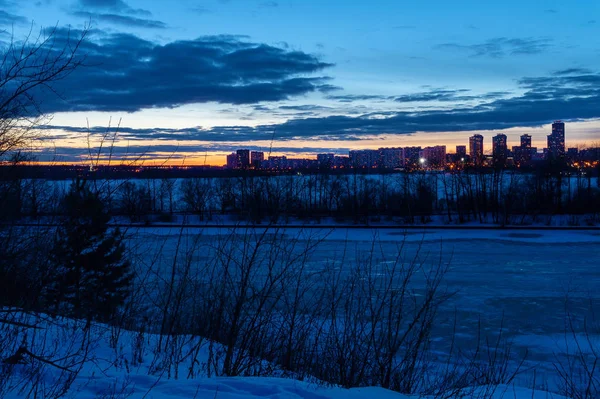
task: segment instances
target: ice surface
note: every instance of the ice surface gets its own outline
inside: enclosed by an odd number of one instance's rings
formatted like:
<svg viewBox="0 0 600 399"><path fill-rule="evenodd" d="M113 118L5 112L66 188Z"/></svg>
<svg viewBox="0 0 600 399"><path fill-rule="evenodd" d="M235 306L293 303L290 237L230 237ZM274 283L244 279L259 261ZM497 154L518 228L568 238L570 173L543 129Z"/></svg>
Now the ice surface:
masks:
<svg viewBox="0 0 600 399"><path fill-rule="evenodd" d="M574 334L584 334L583 320L600 312L600 233L595 230L561 231L547 230L524 231L520 230L403 230L366 228L362 229L316 229L286 228L268 231L290 240L323 240L307 263L307 272L315 271L333 262L344 264L359 262L375 248L374 256L379 263L392 262L399 252L404 260L410 261L417 256L423 263L435 265L439 262L450 264L450 269L444 280L445 289L456 294L443 306L434 331L434 349L443 354L449 347L449 337L453 334L455 317L457 322L456 345L466 351L473 350L481 328L482 337L494 337L501 328L505 338L513 342L513 350L519 356L528 352L526 366L537 367L540 377L554 377L552 362L565 353L565 320L567 312L574 318ZM131 231L137 237L134 241L165 244L162 250L168 253L174 249L175 239L180 233L180 229L145 228ZM205 228L183 230L183 235L189 239L201 235L200 243L208 245L218 237L233 233L241 234L262 232L262 229ZM520 378L523 384L529 383L534 376L525 374ZM210 251L203 251L199 261L210 258ZM372 247L373 239L378 243Z"/></svg>

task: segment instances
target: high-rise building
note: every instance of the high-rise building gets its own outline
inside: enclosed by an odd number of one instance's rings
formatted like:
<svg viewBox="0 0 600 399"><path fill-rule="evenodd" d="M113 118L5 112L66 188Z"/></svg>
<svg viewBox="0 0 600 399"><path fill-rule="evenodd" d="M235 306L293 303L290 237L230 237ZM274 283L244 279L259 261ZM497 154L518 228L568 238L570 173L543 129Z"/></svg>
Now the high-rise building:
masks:
<svg viewBox="0 0 600 399"><path fill-rule="evenodd" d="M227 168L230 169L238 169L239 167L239 159L238 154L234 152L228 155L227 156Z"/></svg>
<svg viewBox="0 0 600 399"><path fill-rule="evenodd" d="M419 167L420 162L419 162L422 149L419 147L405 147L403 150L404 165L406 168L413 169Z"/></svg>
<svg viewBox="0 0 600 399"><path fill-rule="evenodd" d="M289 164L288 160L286 156L270 156L269 155L267 163L266 161L267 167L269 169L275 169L280 170L289 168Z"/></svg>
<svg viewBox="0 0 600 399"><path fill-rule="evenodd" d="M467 147L463 145L457 145L456 148L456 157L459 159L465 158L467 154Z"/></svg>
<svg viewBox="0 0 600 399"><path fill-rule="evenodd" d="M392 169L397 168L401 166L403 162L403 152L402 148L379 148L380 158L380 166L387 169Z"/></svg>
<svg viewBox="0 0 600 399"><path fill-rule="evenodd" d="M343 169L345 169L349 167L349 157L347 156L334 156L334 159L333 164L334 168Z"/></svg>
<svg viewBox="0 0 600 399"><path fill-rule="evenodd" d="M531 148L532 144L532 136L528 134L524 134L520 136L520 146L523 148Z"/></svg>
<svg viewBox="0 0 600 399"><path fill-rule="evenodd" d="M513 147L513 153L515 164L519 167L529 166L532 161L534 151L531 145L532 142L531 135L525 134L520 137L520 146Z"/></svg>
<svg viewBox="0 0 600 399"><path fill-rule="evenodd" d="M250 166L250 150L245 149L241 149L236 151L237 154L239 159L239 168L246 169Z"/></svg>
<svg viewBox="0 0 600 399"><path fill-rule="evenodd" d="M264 152L260 151L252 151L250 155L251 161L252 166L257 169L260 168L265 158L264 157Z"/></svg>
<svg viewBox="0 0 600 399"><path fill-rule="evenodd" d="M498 134L492 139L493 145L492 149L493 159L493 165L497 167L503 167L506 165L507 155L508 157L507 136L504 134Z"/></svg>
<svg viewBox="0 0 600 399"><path fill-rule="evenodd" d="M349 152L349 160L351 167L356 168L373 168L378 167L379 163L379 150L368 150L353 150Z"/></svg>
<svg viewBox="0 0 600 399"><path fill-rule="evenodd" d="M329 169L333 167L333 164L335 155L332 153L327 153L323 154L317 154L317 161L319 168L324 169Z"/></svg>
<svg viewBox="0 0 600 399"><path fill-rule="evenodd" d="M444 167L446 163L446 146L434 146L430 147L425 147L423 150L423 161L427 167L431 167L435 168Z"/></svg>
<svg viewBox="0 0 600 399"><path fill-rule="evenodd" d="M483 143L484 139L482 135L476 134L469 138L469 154L472 160L475 165L482 165L484 159L483 152Z"/></svg>
<svg viewBox="0 0 600 399"><path fill-rule="evenodd" d="M552 160L564 159L565 155L565 126L564 122L560 121L555 121L552 125L552 133L547 136L548 158Z"/></svg>

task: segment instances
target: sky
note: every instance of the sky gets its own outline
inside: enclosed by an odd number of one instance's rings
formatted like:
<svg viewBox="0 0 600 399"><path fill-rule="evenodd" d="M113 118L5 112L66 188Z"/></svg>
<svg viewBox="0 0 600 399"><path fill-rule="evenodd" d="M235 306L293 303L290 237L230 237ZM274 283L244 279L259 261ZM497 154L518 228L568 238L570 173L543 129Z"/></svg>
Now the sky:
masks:
<svg viewBox="0 0 600 399"><path fill-rule="evenodd" d="M98 150L103 133L117 134L112 152L118 160L139 159L149 164L225 164L225 155L238 148L262 150L273 155L313 156L318 152L347 153L350 149L421 145L447 145L450 153L456 145L467 145L470 134L484 134L486 151L491 149L492 136L501 132L508 135L509 145L517 145L519 134L532 134L534 146L543 147L553 119L566 121L566 146L585 146L600 141L600 2L589 0L420 1L262 0L0 0L0 42L7 43L12 32L18 41L32 28L36 30L52 28L58 41L77 36L86 26L90 29L78 54L85 57L85 65L52 87L59 95L40 91L41 111L53 117L40 131L43 139L34 149L41 161L86 162L91 149Z"/></svg>

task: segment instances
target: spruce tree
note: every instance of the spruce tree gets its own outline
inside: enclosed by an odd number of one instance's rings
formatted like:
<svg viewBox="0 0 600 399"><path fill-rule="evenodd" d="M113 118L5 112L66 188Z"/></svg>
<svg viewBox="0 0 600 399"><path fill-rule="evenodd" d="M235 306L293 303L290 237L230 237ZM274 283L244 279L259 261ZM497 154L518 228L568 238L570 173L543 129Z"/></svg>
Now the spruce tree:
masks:
<svg viewBox="0 0 600 399"><path fill-rule="evenodd" d="M86 186L85 181L76 180L72 185L62 204L64 216L57 231L55 244L51 256L56 266L56 278L49 291L50 297L58 310L74 317L109 321L128 296L132 278L130 263L124 256L125 247L122 233L117 229L109 229L108 225L110 217L101 199Z"/></svg>

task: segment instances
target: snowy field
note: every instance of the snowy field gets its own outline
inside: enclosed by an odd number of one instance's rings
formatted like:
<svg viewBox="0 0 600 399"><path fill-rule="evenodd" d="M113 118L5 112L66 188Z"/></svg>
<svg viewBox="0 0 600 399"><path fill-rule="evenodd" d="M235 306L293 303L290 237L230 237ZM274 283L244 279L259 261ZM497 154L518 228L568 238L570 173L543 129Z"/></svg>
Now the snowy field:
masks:
<svg viewBox="0 0 600 399"><path fill-rule="evenodd" d="M525 358L519 376L510 384L469 386L453 397L497 399L563 399L556 393L559 379L554 365L577 347L585 354L600 347L598 321L593 314L600 314L600 230L559 231L545 230L416 230L355 228L317 229L286 228L280 229L236 228L145 228L129 228L127 241L138 277L167 284L176 264L190 262L192 274L185 277L202 282L212 277L199 274L203 265L214 259L219 248L228 248L232 241L262 236L276 238L268 245L278 245L300 255L309 246L302 272L309 279L330 268L346 276L351 265L373 263L374 273L395 262L421 264L411 283L411 294L418 298L425 290L426 272L441 264L448 266L441 287L451 295L438 311L431 335L431 364L443 364L451 350L472 354L477 343L489 339L493 345L499 331L511 346L511 360L506 367L514 367ZM41 318L35 321L26 317L18 320L38 326L36 332L24 335L23 342L11 341L14 346L24 345L47 359L62 358L70 369L80 367L66 398L222 398L226 399L249 398L312 399L365 398L418 399L376 387L344 389L261 360L258 366L270 368L266 377L227 377L211 375L210 366L228 348L198 335L175 334L166 338L151 331L152 325L160 325L160 318L154 319L141 330L126 330L95 323L87 339L83 322L58 318ZM16 365L11 383L27 381L31 368L42 367L42 390L52 386L50 382L70 375L42 363ZM149 305L161 307L158 295L149 283L137 296ZM2 388L0 383L0 397L19 398L28 392ZM31 397L53 397L39 392ZM172 364L171 353L175 353L178 360ZM87 360L81 364L78 360L84 354ZM318 280L312 289L317 290L321 287ZM596 322L584 326L583 320ZM568 325L567 313L573 322Z"/></svg>
<svg viewBox="0 0 600 399"><path fill-rule="evenodd" d="M343 270L344 264L360 262L371 254L379 264L389 263L399 254L406 262L415 259L426 264L448 263L450 269L444 279L445 288L454 295L443 305L433 332L434 349L443 357L451 342L450 337L455 336L455 345L465 351L473 350L478 334L493 337L502 327L504 336L512 342L514 353L519 357L526 357L526 367L535 367L537 377L552 380L555 372L552 362L573 348L574 334L566 333L565 323L567 312L572 316L576 336L584 336L583 320L600 312L600 231L545 231L415 230L339 229L331 230L287 228L270 232L284 239L307 243L322 240L315 248L307 263L311 272L335 263ZM182 234L184 244L191 242L205 248L194 260L204 262L212 256L208 248L222 237L230 235L232 231L224 228L190 229L141 228L129 231L131 239L149 258L159 247L165 259L172 259L178 237ZM526 371L518 379L524 385L532 384L533 376ZM236 234L244 234L247 229L239 229ZM598 335L591 338L598 343Z"/></svg>
<svg viewBox="0 0 600 399"><path fill-rule="evenodd" d="M75 353L74 358L69 360L77 369L76 377L70 380L69 373L43 363L34 363L14 366L12 380L1 382L0 398L15 399L26 397L59 397L89 399L107 398L114 399L136 398L151 399L251 399L255 398L294 399L436 399L428 396L405 395L378 387L351 388L347 389L315 381L302 381L287 377L237 377L175 376L153 370L159 356L150 349L160 337L153 335L145 335L141 347L141 352L136 354L136 348L140 348L137 332L121 331L120 346L114 347L111 343L112 329L100 324L91 326L91 345L85 355L87 360L84 364L78 365L82 353L72 351L79 345L87 345L82 334L83 323L67 319L49 319L42 316L36 323L40 329L46 333L44 348L38 348L39 354L50 353L55 355ZM470 387L457 397L468 399L567 399L557 394L542 390L534 390L512 385ZM24 381L30 380L31 367L41 378L34 389ZM199 362L207 362L209 356L205 344L196 355ZM188 351L196 345L197 341L191 340L184 345ZM31 336L22 343L35 342ZM69 387L66 392L62 390L63 384ZM26 318L30 322L34 322L33 318ZM62 383L54 385L57 380Z"/></svg>

